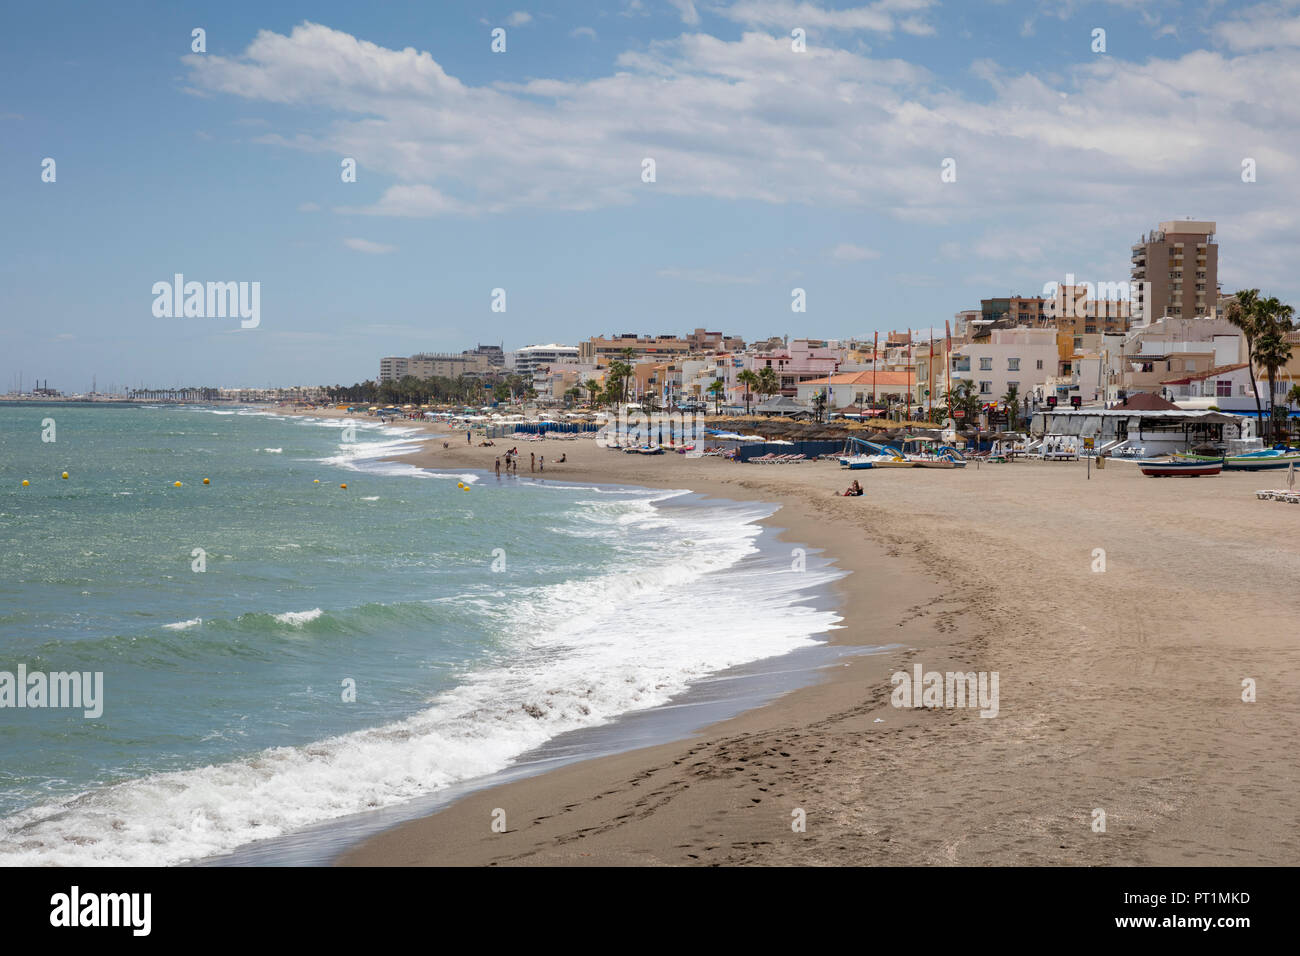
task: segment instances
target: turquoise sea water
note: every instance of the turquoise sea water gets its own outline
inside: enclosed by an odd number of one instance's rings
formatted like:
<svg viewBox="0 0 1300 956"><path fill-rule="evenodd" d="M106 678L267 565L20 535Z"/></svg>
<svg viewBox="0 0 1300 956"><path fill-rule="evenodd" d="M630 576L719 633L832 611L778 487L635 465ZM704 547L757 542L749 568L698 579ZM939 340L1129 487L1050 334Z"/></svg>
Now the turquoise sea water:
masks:
<svg viewBox="0 0 1300 956"><path fill-rule="evenodd" d="M380 459L409 447L409 431L362 422L349 442L340 423L242 409L0 406L0 670L103 672L104 715L87 720L80 710L0 708L0 863L171 863L198 859L323 820L401 802L500 769L521 753L557 735L665 702L704 675L807 645L839 619L808 600L832 572L791 572L789 560L762 556L755 543L767 505L690 501L677 493L422 471ZM53 418L56 441L42 442L43 420ZM580 454L601 454L589 441L573 443ZM344 701L344 681L355 681L356 701Z"/></svg>

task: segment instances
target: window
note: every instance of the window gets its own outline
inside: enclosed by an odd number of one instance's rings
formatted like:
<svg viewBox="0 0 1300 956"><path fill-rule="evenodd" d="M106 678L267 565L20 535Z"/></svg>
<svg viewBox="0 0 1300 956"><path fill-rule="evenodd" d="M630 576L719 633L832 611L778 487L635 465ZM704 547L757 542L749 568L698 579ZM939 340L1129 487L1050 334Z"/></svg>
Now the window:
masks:
<svg viewBox="0 0 1300 956"><path fill-rule="evenodd" d="M1195 367L1196 363L1192 360L1185 360L1185 371L1195 371Z"/></svg>
<svg viewBox="0 0 1300 956"><path fill-rule="evenodd" d="M1217 397L1231 397L1232 393L1232 384L1230 380L1217 380L1215 384L1216 386L1216 391L1215 393Z"/></svg>
<svg viewBox="0 0 1300 956"><path fill-rule="evenodd" d="M1020 358L1008 358L1008 371L1019 371Z"/></svg>
<svg viewBox="0 0 1300 956"><path fill-rule="evenodd" d="M1014 388L1018 393L1019 389L1019 382L1013 381L1007 381L1007 391L1009 392Z"/></svg>
<svg viewBox="0 0 1300 956"><path fill-rule="evenodd" d="M985 371L992 370L992 357L981 357L980 362L979 369Z"/></svg>
<svg viewBox="0 0 1300 956"><path fill-rule="evenodd" d="M980 393L985 395L992 394L992 382L988 381L981 381L979 387Z"/></svg>
<svg viewBox="0 0 1300 956"><path fill-rule="evenodd" d="M1036 362L1036 369L1041 370L1043 369L1043 360L1039 358Z"/></svg>

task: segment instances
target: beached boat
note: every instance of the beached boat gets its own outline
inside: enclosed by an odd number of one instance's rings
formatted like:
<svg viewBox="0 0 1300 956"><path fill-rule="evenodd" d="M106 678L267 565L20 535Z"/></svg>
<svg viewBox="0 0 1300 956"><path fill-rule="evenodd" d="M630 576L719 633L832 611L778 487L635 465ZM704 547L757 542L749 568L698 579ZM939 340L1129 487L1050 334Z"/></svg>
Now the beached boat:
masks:
<svg viewBox="0 0 1300 956"><path fill-rule="evenodd" d="M1293 463L1300 464L1300 453L1292 449L1278 449L1274 448L1232 456L1220 457L1182 453L1177 453L1177 459L1185 461L1222 461L1225 470L1234 471L1255 471L1285 469Z"/></svg>
<svg viewBox="0 0 1300 956"><path fill-rule="evenodd" d="M839 460L841 466L851 470L858 470L869 469L873 467L877 456L871 455L857 455L853 456L841 457Z"/></svg>
<svg viewBox="0 0 1300 956"><path fill-rule="evenodd" d="M650 444L641 446L635 449L637 453L644 455L659 455L664 454L663 448L657 444Z"/></svg>
<svg viewBox="0 0 1300 956"><path fill-rule="evenodd" d="M1153 477L1194 477L1219 475L1223 468L1223 460L1192 461L1173 459L1164 460L1144 460L1139 465L1142 474Z"/></svg>

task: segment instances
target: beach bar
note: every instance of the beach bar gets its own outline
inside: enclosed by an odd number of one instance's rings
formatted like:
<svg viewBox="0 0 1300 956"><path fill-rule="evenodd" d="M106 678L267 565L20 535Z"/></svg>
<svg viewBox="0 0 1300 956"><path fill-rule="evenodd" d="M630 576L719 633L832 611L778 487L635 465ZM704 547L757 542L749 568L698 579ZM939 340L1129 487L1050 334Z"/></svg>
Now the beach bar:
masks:
<svg viewBox="0 0 1300 956"><path fill-rule="evenodd" d="M1035 436L1068 436L1093 439L1098 453L1120 454L1137 452L1140 457L1150 457L1209 446L1226 451L1230 443L1253 438L1254 422L1248 417L1207 410L1161 409L1142 410L1117 407L1113 408L1049 409L1034 414L1031 430Z"/></svg>

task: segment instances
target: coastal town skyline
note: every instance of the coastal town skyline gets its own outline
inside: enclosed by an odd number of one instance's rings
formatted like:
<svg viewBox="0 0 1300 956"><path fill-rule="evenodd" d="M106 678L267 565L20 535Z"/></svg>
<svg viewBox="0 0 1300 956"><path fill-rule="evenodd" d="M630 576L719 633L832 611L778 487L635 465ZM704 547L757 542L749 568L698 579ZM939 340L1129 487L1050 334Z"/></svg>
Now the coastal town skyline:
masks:
<svg viewBox="0 0 1300 956"><path fill-rule="evenodd" d="M559 10L354 11L341 4L272 15L241 8L196 13L149 4L105 23L76 16L56 36L29 11L8 10L3 51L15 78L0 105L0 130L12 147L0 159L7 205L32 230L5 238L5 310L14 317L0 385L45 378L66 392L103 384L277 383L355 380L358 356L576 341L592 334L723 329L751 340L777 335L846 339L909 327L935 327L986 295L1034 295L1069 272L1097 283L1128 278L1128 246L1156 221L1196 216L1221 223L1223 290L1263 286L1296 300L1295 245L1281 211L1296 203L1295 124L1287 122L1294 37L1270 5L1186 12L1171 4L1049 9L1034 3L993 4L979 11L928 2L894 0L860 7L785 3L569 5ZM259 320L155 314L156 285L178 275L201 282L259 284ZM129 81L111 69L117 57L139 65ZM793 289L804 289L806 313L791 313ZM67 67L52 75L36 67L48 60Z"/></svg>

